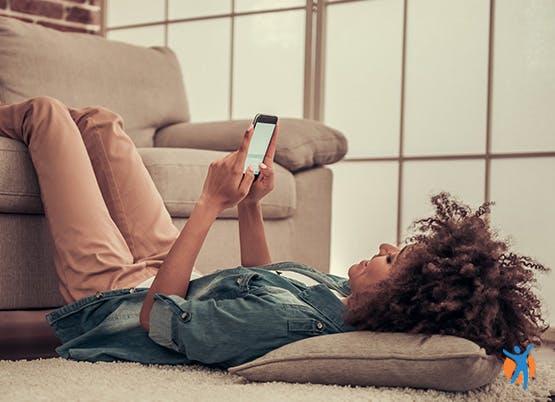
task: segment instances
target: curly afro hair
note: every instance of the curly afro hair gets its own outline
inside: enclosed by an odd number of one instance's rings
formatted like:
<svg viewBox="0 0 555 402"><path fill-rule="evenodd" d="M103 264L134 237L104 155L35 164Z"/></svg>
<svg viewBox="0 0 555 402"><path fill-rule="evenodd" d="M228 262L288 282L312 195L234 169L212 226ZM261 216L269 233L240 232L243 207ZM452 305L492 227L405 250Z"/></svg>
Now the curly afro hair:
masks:
<svg viewBox="0 0 555 402"><path fill-rule="evenodd" d="M488 220L491 202L484 203L475 211L453 199L449 193L442 192L430 198L436 211L433 216L415 221L412 225L417 234L404 241L411 244L396 261L388 278L375 284L364 292L354 293L347 299L346 322L361 330L452 335L469 339L485 349L487 353L503 359L502 349L512 350L515 345L525 346L532 342L541 344L540 335L549 327L541 315L541 303L531 289L531 285L536 282L535 271L549 271L549 269L530 258L511 253L507 242L499 240L489 227Z"/></svg>

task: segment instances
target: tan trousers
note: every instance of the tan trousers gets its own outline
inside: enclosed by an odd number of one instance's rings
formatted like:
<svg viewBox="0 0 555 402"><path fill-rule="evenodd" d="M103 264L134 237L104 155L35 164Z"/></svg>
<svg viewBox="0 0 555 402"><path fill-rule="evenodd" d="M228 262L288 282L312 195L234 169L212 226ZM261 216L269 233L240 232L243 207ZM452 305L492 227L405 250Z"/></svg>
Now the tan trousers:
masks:
<svg viewBox="0 0 555 402"><path fill-rule="evenodd" d="M54 262L59 280L59 290L65 301L70 303L102 291L135 286L156 273L180 232L173 224L161 197L132 141L124 131L122 116L102 107L69 108L54 97L40 96L18 103L0 105L0 134L21 141L27 145L38 179L46 218L54 245Z"/></svg>

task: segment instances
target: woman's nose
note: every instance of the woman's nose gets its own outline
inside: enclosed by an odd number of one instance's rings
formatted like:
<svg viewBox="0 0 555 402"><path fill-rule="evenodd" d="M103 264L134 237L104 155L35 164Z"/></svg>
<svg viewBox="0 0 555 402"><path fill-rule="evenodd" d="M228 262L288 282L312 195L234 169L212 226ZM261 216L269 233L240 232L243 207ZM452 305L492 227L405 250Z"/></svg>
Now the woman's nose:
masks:
<svg viewBox="0 0 555 402"><path fill-rule="evenodd" d="M396 247L392 245L387 243L382 243L384 244L380 244L379 249L380 254L394 253L399 251L400 250Z"/></svg>

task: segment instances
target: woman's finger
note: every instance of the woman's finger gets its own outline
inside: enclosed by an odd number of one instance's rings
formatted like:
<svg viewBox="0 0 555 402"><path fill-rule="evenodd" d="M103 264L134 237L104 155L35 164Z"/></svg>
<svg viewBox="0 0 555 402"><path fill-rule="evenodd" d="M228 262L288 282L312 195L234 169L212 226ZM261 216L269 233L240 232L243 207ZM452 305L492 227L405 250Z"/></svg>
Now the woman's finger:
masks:
<svg viewBox="0 0 555 402"><path fill-rule="evenodd" d="M260 175L267 177L271 175L273 173L273 169L262 162L259 164Z"/></svg>
<svg viewBox="0 0 555 402"><path fill-rule="evenodd" d="M248 128L245 132L243 139L239 147L236 152L236 156L235 163L243 170L245 162L247 155L248 149L253 135L254 129L252 122Z"/></svg>
<svg viewBox="0 0 555 402"><path fill-rule="evenodd" d="M244 174L239 186L239 192L242 194L247 195L254 180L254 169L249 165Z"/></svg>

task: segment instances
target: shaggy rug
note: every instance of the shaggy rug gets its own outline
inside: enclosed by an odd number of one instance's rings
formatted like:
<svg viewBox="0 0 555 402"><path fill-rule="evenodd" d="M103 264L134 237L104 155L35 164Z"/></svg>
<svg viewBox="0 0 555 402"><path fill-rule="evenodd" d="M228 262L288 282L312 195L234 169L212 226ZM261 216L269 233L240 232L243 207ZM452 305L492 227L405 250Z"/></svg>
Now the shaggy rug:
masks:
<svg viewBox="0 0 555 402"><path fill-rule="evenodd" d="M327 401L482 401L547 401L551 392L555 389L555 362L538 363L536 378L530 380L526 392L519 386L512 384L501 374L493 383L475 390L462 393L406 388L378 387L359 387L305 384L292 384L280 382L252 383L228 372L197 366L145 365L132 362L81 362L57 358L31 360L0 360L0 401L118 401L127 400L140 401Z"/></svg>

